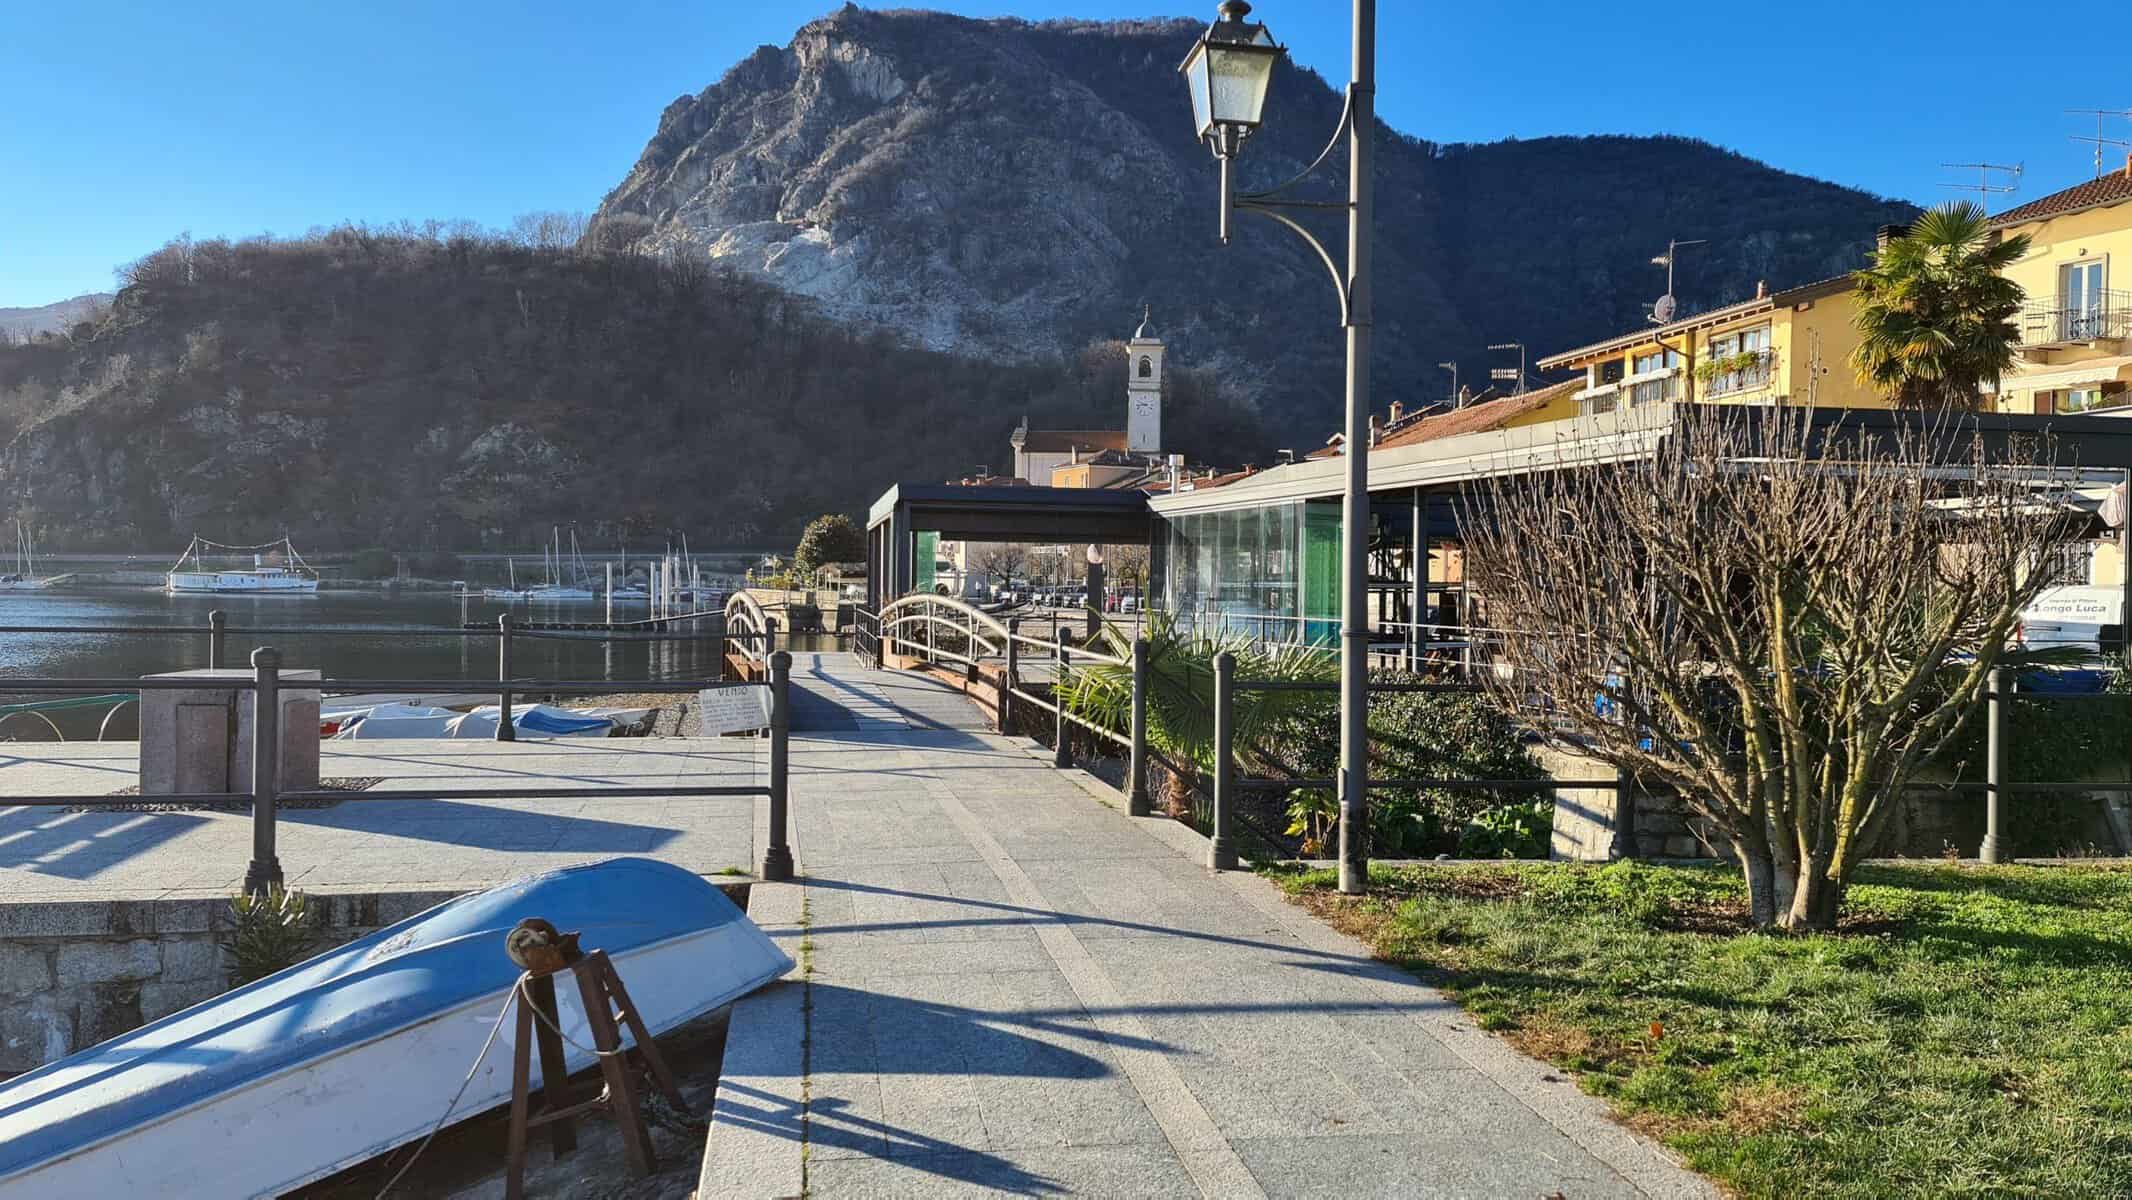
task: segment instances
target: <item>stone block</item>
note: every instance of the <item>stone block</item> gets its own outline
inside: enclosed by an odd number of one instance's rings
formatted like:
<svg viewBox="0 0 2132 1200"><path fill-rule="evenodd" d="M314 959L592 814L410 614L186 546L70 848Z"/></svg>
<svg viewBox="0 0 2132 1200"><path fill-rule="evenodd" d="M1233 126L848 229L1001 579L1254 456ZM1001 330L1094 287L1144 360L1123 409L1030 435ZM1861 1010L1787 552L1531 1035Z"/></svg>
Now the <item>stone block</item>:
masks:
<svg viewBox="0 0 2132 1200"><path fill-rule="evenodd" d="M374 915L379 927L399 922L455 898L464 893L439 890L378 893L375 898L376 902Z"/></svg>
<svg viewBox="0 0 2132 1200"><path fill-rule="evenodd" d="M138 1028L143 1023L140 1004L141 984L108 984L94 987L80 1003L76 1024L78 1043L83 1046L91 1046Z"/></svg>
<svg viewBox="0 0 2132 1200"><path fill-rule="evenodd" d="M249 670L198 670L167 673L154 678L176 677L199 683L197 688L145 691L142 698L139 779L143 795L182 792L242 792L250 790L252 692L236 685L253 677ZM286 788L315 788L318 783L318 727L319 691L299 685L320 678L317 670L284 670L280 702L281 751L279 785Z"/></svg>
<svg viewBox="0 0 2132 1200"><path fill-rule="evenodd" d="M205 935L165 939L162 943L162 969L159 979L171 983L204 980L219 982L227 977L227 967L221 948Z"/></svg>
<svg viewBox="0 0 2132 1200"><path fill-rule="evenodd" d="M229 899L201 899L160 900L156 905L154 930L160 934L204 933L228 927L229 923Z"/></svg>
<svg viewBox="0 0 2132 1200"><path fill-rule="evenodd" d="M47 999L41 998L25 1004L0 1009L0 1072L16 1073L31 1070L67 1055L75 1045L70 1015L53 1007Z"/></svg>
<svg viewBox="0 0 2132 1200"><path fill-rule="evenodd" d="M0 904L0 939L14 940L23 938L100 936L111 933L111 903L103 901L25 901Z"/></svg>
<svg viewBox="0 0 2132 1200"><path fill-rule="evenodd" d="M121 942L77 942L60 947L55 960L55 973L58 985L64 987L147 980L156 977L162 969L158 943L150 940L139 939Z"/></svg>
<svg viewBox="0 0 2132 1200"><path fill-rule="evenodd" d="M1691 836L1683 834L1665 837L1662 843L1662 852L1665 857L1674 858L1687 858L1702 857L1703 853L1699 843Z"/></svg>
<svg viewBox="0 0 2132 1200"><path fill-rule="evenodd" d="M20 944L0 944L0 995L29 995L46 991L52 986L53 981L48 952L44 947Z"/></svg>
<svg viewBox="0 0 2132 1200"><path fill-rule="evenodd" d="M223 989L216 980L191 980L187 981L161 981L145 983L140 986L139 1007L141 1022L147 1024L220 995Z"/></svg>

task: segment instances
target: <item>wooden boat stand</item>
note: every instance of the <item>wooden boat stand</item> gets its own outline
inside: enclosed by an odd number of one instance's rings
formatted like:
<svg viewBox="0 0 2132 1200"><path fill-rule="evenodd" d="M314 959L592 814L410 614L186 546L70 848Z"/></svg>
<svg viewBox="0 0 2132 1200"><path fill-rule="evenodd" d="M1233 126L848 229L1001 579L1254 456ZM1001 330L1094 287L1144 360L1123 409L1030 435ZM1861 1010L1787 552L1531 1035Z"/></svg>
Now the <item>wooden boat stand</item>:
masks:
<svg viewBox="0 0 2132 1200"><path fill-rule="evenodd" d="M528 975L517 1009L507 1157L506 1200L523 1200L529 1130L547 1125L554 1156L560 1159L577 1146L573 1117L595 1109L607 1109L621 1132L625 1157L632 1177L643 1178L656 1170L656 1161L629 1064L622 1053L618 1022L626 1023L654 1086L681 1112L688 1111L685 1099L605 951L593 950L557 972ZM605 1085L599 1096L573 1102L557 1013L555 977L565 972L575 977ZM537 1045L541 1066L540 1112L530 1113L530 1056Z"/></svg>

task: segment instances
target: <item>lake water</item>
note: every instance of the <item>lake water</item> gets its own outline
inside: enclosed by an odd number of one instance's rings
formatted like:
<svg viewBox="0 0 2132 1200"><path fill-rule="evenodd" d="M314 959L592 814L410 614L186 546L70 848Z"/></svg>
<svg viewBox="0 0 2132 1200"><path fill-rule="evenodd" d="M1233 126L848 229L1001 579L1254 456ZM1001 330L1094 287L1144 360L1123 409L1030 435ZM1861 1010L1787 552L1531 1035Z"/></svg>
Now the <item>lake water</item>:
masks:
<svg viewBox="0 0 2132 1200"><path fill-rule="evenodd" d="M366 630L358 636L251 635L233 632L227 636L224 667L246 665L253 647L273 644L288 669L321 669L328 678L495 680L496 639L412 633L410 629L477 621L491 626L507 610L518 620L603 621L603 603L516 605L431 593L327 592L312 596L169 595L155 589L111 589L0 593L0 626L50 625L83 629L63 634L0 634L0 699L7 698L6 678L32 676L125 678L207 666L207 615L220 608L230 628L327 626ZM522 678L630 681L706 678L718 669L709 641L600 641L522 636L513 639L514 674ZM200 634L116 635L94 628L197 625ZM19 719L0 731L0 739L37 736ZM616 610L617 619L641 619L648 611L642 604ZM77 719L61 723L70 737L83 736Z"/></svg>

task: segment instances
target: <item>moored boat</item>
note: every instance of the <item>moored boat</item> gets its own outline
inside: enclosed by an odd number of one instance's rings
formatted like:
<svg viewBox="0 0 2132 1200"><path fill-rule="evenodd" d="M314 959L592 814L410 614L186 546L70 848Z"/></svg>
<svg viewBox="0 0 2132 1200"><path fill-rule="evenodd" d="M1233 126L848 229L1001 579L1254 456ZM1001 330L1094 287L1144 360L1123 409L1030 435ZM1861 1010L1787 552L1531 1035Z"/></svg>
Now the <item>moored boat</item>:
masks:
<svg viewBox="0 0 2132 1200"><path fill-rule="evenodd" d="M655 1035L728 1003L789 971L792 962L711 883L676 866L639 857L572 866L461 897L301 964L0 1085L0 1194L55 1200L111 1196L214 1197L276 1195L426 1135L442 1118L472 1116L510 1097L513 1025L498 1019L520 973L504 952L504 936L521 918L538 916L581 933L584 947L607 950L646 1025ZM569 1069L590 1066L592 1037L574 987L557 988ZM455 1108L450 1103L478 1056L480 1061Z"/></svg>
<svg viewBox="0 0 2132 1200"><path fill-rule="evenodd" d="M287 537L271 543L249 546L227 546L195 536L176 564L166 573L164 590L173 593L283 594L308 595L318 592L318 573L299 556ZM238 557L250 555L251 567L214 568L204 560L208 557Z"/></svg>

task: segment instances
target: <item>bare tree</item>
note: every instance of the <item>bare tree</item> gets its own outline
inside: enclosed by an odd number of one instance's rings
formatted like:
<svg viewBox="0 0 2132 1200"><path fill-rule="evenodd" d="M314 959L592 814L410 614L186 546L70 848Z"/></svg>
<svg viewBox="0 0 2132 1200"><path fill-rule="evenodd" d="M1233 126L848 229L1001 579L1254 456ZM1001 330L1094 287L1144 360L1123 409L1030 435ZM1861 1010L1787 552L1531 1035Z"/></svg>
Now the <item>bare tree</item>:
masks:
<svg viewBox="0 0 2132 1200"><path fill-rule="evenodd" d="M1064 572L1067 556L1064 550L1057 546L1038 546L1031 552L1029 574L1035 580L1054 585L1064 581Z"/></svg>
<svg viewBox="0 0 2132 1200"><path fill-rule="evenodd" d="M519 215L514 218L506 235L508 240L531 249L554 250L569 250L576 246L585 233L588 218L581 212L539 211Z"/></svg>
<svg viewBox="0 0 2132 1200"><path fill-rule="evenodd" d="M1869 432L1851 423L1814 431L1809 409L1789 406L1726 414L1712 407L1686 411L1649 459L1497 479L1468 505L1467 565L1489 625L1502 630L1501 670L1483 679L1496 701L1539 730L1568 738L1640 780L1670 785L1729 842L1742 868L1756 925L1823 929L1834 923L1854 867L1871 849L1917 769L1946 747L1977 704L2022 611L2048 581L2034 566L2078 533L2067 500L2072 475L2053 464L2048 443L1993 448L1959 420Z"/></svg>
<svg viewBox="0 0 2132 1200"><path fill-rule="evenodd" d="M1147 545L1122 544L1109 547L1106 553L1110 574L1121 586L1135 588L1143 587L1148 580L1150 549Z"/></svg>
<svg viewBox="0 0 2132 1200"><path fill-rule="evenodd" d="M1003 585L1023 576L1029 560L1028 547L1017 543L991 543L984 546L976 556L976 565Z"/></svg>

